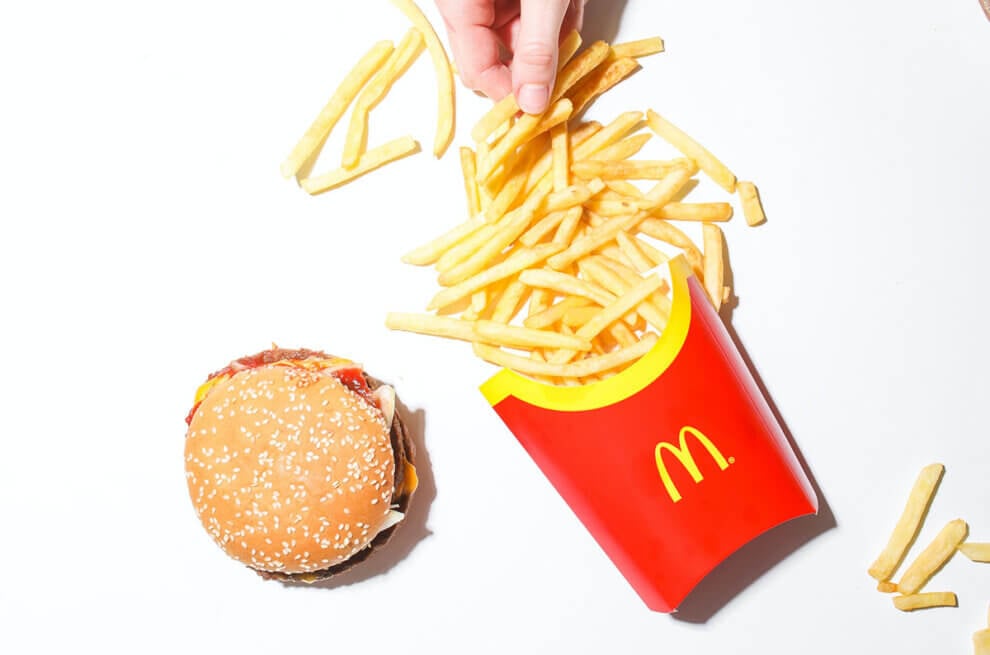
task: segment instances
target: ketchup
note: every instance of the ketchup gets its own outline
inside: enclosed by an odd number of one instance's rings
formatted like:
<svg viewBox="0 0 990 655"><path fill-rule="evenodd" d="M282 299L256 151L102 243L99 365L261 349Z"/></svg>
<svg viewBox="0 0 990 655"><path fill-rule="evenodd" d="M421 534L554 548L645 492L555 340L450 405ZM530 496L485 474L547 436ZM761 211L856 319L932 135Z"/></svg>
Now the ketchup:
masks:
<svg viewBox="0 0 990 655"><path fill-rule="evenodd" d="M211 380L219 376L232 375L240 371L249 370L282 361L300 361L312 357L328 358L324 353L305 349L297 350L272 349L238 359L222 369L208 376L207 381ZM356 393L372 406L381 410L378 402L369 386L361 368L356 366L349 366L329 371L331 375L352 391ZM201 404L202 400L193 406L185 420L188 426Z"/></svg>

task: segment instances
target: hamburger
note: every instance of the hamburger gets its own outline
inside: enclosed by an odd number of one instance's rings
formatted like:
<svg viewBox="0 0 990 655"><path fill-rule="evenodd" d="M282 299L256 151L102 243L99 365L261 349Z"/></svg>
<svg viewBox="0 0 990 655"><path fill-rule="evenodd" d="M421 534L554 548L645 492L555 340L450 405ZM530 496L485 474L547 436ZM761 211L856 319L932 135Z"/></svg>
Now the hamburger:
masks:
<svg viewBox="0 0 990 655"><path fill-rule="evenodd" d="M190 498L203 527L229 556L270 579L310 583L329 578L361 562L388 540L405 514L417 484L413 445L396 408L394 389L367 374L354 362L314 350L273 348L235 361L211 375L196 393L194 404L186 419L185 475Z"/></svg>

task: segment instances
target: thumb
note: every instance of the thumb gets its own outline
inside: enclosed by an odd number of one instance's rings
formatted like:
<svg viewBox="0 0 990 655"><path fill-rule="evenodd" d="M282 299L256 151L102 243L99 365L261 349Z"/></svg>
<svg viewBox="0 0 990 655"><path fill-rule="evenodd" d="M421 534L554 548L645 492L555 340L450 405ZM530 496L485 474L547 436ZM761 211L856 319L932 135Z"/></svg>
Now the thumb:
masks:
<svg viewBox="0 0 990 655"><path fill-rule="evenodd" d="M569 0L522 0L521 5L519 34L514 48L511 68L513 89L520 108L526 113L535 114L541 113L547 109L556 71L559 35L565 11L569 4Z"/></svg>

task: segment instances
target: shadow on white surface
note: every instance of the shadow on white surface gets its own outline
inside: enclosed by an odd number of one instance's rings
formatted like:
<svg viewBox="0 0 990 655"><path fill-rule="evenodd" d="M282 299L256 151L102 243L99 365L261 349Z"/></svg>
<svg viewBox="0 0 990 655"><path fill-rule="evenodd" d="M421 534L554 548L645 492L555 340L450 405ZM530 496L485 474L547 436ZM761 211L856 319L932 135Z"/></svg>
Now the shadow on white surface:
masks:
<svg viewBox="0 0 990 655"><path fill-rule="evenodd" d="M403 418L415 448L415 464L418 481L418 486L405 517L392 536L385 544L370 554L367 559L354 567L323 581L310 584L291 582L282 582L287 586L326 589L334 589L355 584L386 573L401 563L418 544L432 534L427 525L431 505L436 496L436 487L430 457L425 446L425 414L424 410L410 411L397 397L396 410Z"/></svg>
<svg viewBox="0 0 990 655"><path fill-rule="evenodd" d="M740 548L705 577L692 591L672 616L678 620L690 623L705 623L760 577L816 537L837 526L837 522L827 500L778 409L731 324L726 320L728 332L780 426L809 481L819 502L818 514L797 518L775 527ZM738 303L734 297L732 307L723 307L723 320Z"/></svg>
<svg viewBox="0 0 990 655"><path fill-rule="evenodd" d="M613 0L602 2L588 2L585 6L584 22L581 32L583 44L589 44L599 40L603 40L610 43L614 42L619 30L621 19L627 0Z"/></svg>

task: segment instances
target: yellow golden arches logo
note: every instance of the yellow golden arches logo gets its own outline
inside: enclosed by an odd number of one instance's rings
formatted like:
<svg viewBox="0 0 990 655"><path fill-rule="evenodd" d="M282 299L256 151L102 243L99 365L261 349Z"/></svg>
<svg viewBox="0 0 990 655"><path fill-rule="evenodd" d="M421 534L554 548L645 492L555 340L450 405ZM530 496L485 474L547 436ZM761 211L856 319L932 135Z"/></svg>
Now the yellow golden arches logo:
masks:
<svg viewBox="0 0 990 655"><path fill-rule="evenodd" d="M663 455L665 451L672 453L681 465L689 474L695 483L699 483L703 480L703 476L688 446L687 437L692 436L703 445L713 460L723 472L735 460L731 457L727 460L711 440L696 428L685 426L680 430L678 447L666 442L660 442L656 445L655 454L657 468L665 489L673 502L680 502L682 496L671 478Z"/></svg>

